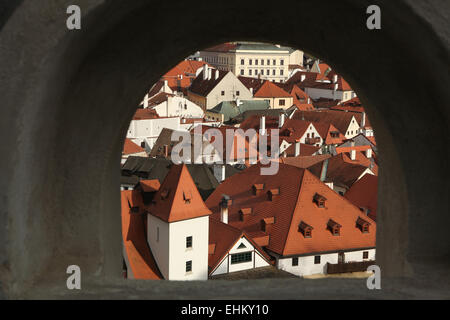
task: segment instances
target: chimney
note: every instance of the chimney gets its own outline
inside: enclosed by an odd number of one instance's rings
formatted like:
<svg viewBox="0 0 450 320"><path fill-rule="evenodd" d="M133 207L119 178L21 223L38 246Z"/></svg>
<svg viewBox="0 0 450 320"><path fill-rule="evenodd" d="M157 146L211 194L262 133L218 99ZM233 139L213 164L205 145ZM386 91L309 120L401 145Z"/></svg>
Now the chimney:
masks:
<svg viewBox="0 0 450 320"><path fill-rule="evenodd" d="M335 82L333 90L336 91L338 90L338 84L336 83Z"/></svg>
<svg viewBox="0 0 450 320"><path fill-rule="evenodd" d="M164 80L164 87L163 91L165 92L168 86L168 80Z"/></svg>
<svg viewBox="0 0 450 320"><path fill-rule="evenodd" d="M253 88L252 87L249 89L252 96L253 96Z"/></svg>
<svg viewBox="0 0 450 320"><path fill-rule="evenodd" d="M203 67L203 80L207 80L208 74L208 66L206 63Z"/></svg>
<svg viewBox="0 0 450 320"><path fill-rule="evenodd" d="M305 74L302 74L300 80L302 82L305 80L306 76Z"/></svg>
<svg viewBox="0 0 450 320"><path fill-rule="evenodd" d="M308 97L307 103L310 104L311 103L311 99Z"/></svg>
<svg viewBox="0 0 450 320"><path fill-rule="evenodd" d="M280 113L279 118L279 128L282 128L284 124L285 120L285 115L284 113Z"/></svg>
<svg viewBox="0 0 450 320"><path fill-rule="evenodd" d="M148 108L149 104L148 103L149 96L148 93L147 93L144 98L144 108Z"/></svg>
<svg viewBox="0 0 450 320"><path fill-rule="evenodd" d="M350 158L352 161L356 160L356 150L354 149L355 145L355 142L353 141L352 140L351 145Z"/></svg>
<svg viewBox="0 0 450 320"><path fill-rule="evenodd" d="M321 173L320 175L320 179L323 183L326 179L326 178L328 166L329 159L325 159L322 163Z"/></svg>
<svg viewBox="0 0 450 320"><path fill-rule="evenodd" d="M164 153L165 158L168 158L168 145L164 145L163 147Z"/></svg>
<svg viewBox="0 0 450 320"><path fill-rule="evenodd" d="M298 139L297 141L296 139L295 146L295 154L296 158L298 156L300 156L300 139Z"/></svg>
<svg viewBox="0 0 450 320"><path fill-rule="evenodd" d="M226 168L225 164L217 164L213 166L214 171L214 175L216 179L217 179L219 183L225 180L226 176Z"/></svg>
<svg viewBox="0 0 450 320"><path fill-rule="evenodd" d="M360 126L362 130L365 126L366 119L366 115L364 111L362 114L361 122Z"/></svg>
<svg viewBox="0 0 450 320"><path fill-rule="evenodd" d="M372 149L370 148L366 150L366 157L370 159L371 157L372 159Z"/></svg>
<svg viewBox="0 0 450 320"><path fill-rule="evenodd" d="M212 74L212 68L209 68L208 71L208 80L211 80Z"/></svg>
<svg viewBox="0 0 450 320"><path fill-rule="evenodd" d="M221 201L219 204L220 210L220 214L221 222L228 224L228 208L230 204L231 206L231 200L229 196L225 195L224 194Z"/></svg>
<svg viewBox="0 0 450 320"><path fill-rule="evenodd" d="M262 116L260 120L260 133L261 135L265 135L266 134L265 123L265 116Z"/></svg>
<svg viewBox="0 0 450 320"><path fill-rule="evenodd" d="M338 75L334 75L333 78L333 83L335 83L336 84L338 79Z"/></svg>
<svg viewBox="0 0 450 320"><path fill-rule="evenodd" d="M215 79L216 81L219 77L219 70L216 70L215 73Z"/></svg>
<svg viewBox="0 0 450 320"><path fill-rule="evenodd" d="M183 75L180 75L180 80L183 80Z"/></svg>

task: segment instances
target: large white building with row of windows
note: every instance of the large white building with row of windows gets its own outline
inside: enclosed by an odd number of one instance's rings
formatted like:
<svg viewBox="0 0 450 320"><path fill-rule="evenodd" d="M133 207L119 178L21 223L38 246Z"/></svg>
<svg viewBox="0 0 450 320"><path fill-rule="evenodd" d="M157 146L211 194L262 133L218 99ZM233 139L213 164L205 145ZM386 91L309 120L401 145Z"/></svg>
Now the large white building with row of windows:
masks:
<svg viewBox="0 0 450 320"><path fill-rule="evenodd" d="M200 51L200 58L220 70L231 71L237 76L244 76L264 79L277 82L285 82L289 77L289 65L303 66L303 51L271 44L248 42L240 42L238 43L226 43Z"/></svg>

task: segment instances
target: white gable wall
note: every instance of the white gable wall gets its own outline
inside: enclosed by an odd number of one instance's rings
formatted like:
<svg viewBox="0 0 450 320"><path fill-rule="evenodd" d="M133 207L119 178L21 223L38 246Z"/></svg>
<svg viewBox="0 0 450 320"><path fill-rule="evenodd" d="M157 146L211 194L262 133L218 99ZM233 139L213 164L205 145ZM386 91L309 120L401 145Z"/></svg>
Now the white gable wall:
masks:
<svg viewBox="0 0 450 320"><path fill-rule="evenodd" d="M352 138L356 136L360 133L360 127L355 117L353 116L351 121L346 131L346 132L342 133L345 135L346 139L348 139Z"/></svg>
<svg viewBox="0 0 450 320"><path fill-rule="evenodd" d="M243 236L229 251L222 260L219 264L217 268L211 273L212 276L226 273L230 272L234 272L246 270L260 267L269 266L269 263L262 257L251 243ZM252 260L248 262L239 263L231 264L231 255L239 253L244 253L247 252L252 252ZM245 248L238 249L241 244L245 244Z"/></svg>
<svg viewBox="0 0 450 320"><path fill-rule="evenodd" d="M162 275L164 279L169 280L169 224L158 218L148 213L147 218L147 241L155 260Z"/></svg>
<svg viewBox="0 0 450 320"><path fill-rule="evenodd" d="M167 100L156 106L151 107L156 111L160 117L176 117L178 116L188 118L203 118L204 112L202 108L196 104L189 100L183 97L173 96L175 97L168 97Z"/></svg>
<svg viewBox="0 0 450 320"><path fill-rule="evenodd" d="M314 134L314 138L316 138L318 137L320 141L319 142L314 144L314 145L319 146L323 144L323 140L322 138L316 129L313 124L310 124L308 128L300 139L300 141L302 144L306 144L306 140L309 133L309 137L312 138Z"/></svg>
<svg viewBox="0 0 450 320"><path fill-rule="evenodd" d="M168 280L208 280L208 268L209 224L209 216L205 216L197 218L175 222L169 224L169 275ZM192 236L192 248L186 248L186 237ZM186 261L192 261L192 272L186 272Z"/></svg>
<svg viewBox="0 0 450 320"><path fill-rule="evenodd" d="M245 87L242 83L232 72L228 72L216 86L211 91L207 96L207 102L206 109L212 109L218 104L223 101L232 101L238 98L241 100L251 100L253 97L249 90ZM212 77L216 76L215 75L215 70L212 70ZM236 91L239 91L239 96L236 95ZM225 95L220 94L223 90Z"/></svg>

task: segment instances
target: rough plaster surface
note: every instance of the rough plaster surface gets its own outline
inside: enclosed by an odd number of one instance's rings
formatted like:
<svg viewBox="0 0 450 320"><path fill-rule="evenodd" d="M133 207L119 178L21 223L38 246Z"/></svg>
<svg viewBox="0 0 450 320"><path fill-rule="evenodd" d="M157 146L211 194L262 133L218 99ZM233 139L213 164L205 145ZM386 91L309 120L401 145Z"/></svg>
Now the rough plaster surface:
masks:
<svg viewBox="0 0 450 320"><path fill-rule="evenodd" d="M128 298L132 297L161 298L279 297L284 298L353 298L448 297L450 243L448 229L449 222L448 183L449 64L449 1L375 1L357 0L333 1L280 1L267 12L255 1L198 2L195 6L186 2L148 1L53 0L39 1L3 1L0 7L0 95L2 99L0 115L0 155L0 296L12 298ZM232 282L183 283L127 282L121 280L121 252L119 202L119 167L121 146L135 107L147 88L181 59L199 49L229 40L260 40L301 48L327 61L347 79L363 101L375 130L380 156L379 216L377 235L377 262L382 267L384 290L376 293L367 290L361 280L338 279L245 281L239 286ZM84 290L74 294L65 289L66 269L71 263L81 266ZM69 4L79 4L83 12L82 31L68 31L65 27L66 9ZM366 6L378 3L382 9L382 30L370 31L365 28ZM321 12L319 20L312 12Z"/></svg>

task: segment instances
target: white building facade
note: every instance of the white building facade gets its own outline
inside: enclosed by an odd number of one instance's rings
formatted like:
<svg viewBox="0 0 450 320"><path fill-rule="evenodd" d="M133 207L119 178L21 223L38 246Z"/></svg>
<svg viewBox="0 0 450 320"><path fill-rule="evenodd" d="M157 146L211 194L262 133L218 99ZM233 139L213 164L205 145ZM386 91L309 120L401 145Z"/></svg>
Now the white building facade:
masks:
<svg viewBox="0 0 450 320"><path fill-rule="evenodd" d="M174 222L166 222L150 214L149 213L147 230L149 245L159 269L165 280L176 280L180 281L191 280L208 280L208 248L209 226L209 217L207 216Z"/></svg>
<svg viewBox="0 0 450 320"><path fill-rule="evenodd" d="M327 274L327 263L333 264L354 262L375 261L375 256L376 248L370 248L361 250L337 252L312 255L296 256L285 258L282 257L278 258L276 262L277 268L301 277L317 274Z"/></svg>

